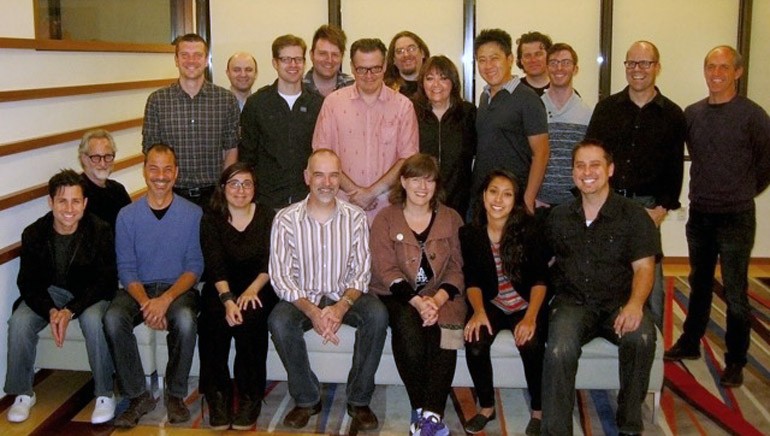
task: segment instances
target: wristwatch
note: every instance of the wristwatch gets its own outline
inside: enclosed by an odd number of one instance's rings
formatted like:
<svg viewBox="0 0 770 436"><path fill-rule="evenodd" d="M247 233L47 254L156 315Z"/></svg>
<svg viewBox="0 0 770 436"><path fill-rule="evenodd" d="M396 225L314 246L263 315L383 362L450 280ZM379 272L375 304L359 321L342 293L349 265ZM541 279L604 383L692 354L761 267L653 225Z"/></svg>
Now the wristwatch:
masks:
<svg viewBox="0 0 770 436"><path fill-rule="evenodd" d="M221 293L219 294L219 298L222 304L224 304L228 301L234 301L235 299L232 293L228 291L229 292Z"/></svg>
<svg viewBox="0 0 770 436"><path fill-rule="evenodd" d="M345 302L351 307L354 305L354 300L349 297L345 295L342 295L340 299Z"/></svg>

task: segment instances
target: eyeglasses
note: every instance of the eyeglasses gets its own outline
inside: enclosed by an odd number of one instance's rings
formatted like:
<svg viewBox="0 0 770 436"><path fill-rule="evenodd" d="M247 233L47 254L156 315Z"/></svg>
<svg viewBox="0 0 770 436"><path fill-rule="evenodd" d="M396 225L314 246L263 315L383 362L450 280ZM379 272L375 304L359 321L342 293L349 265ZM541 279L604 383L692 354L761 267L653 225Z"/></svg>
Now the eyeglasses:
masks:
<svg viewBox="0 0 770 436"><path fill-rule="evenodd" d="M86 155L93 164L97 164L103 161L106 163L110 163L114 161L115 155L116 154L105 154L103 155L96 154L92 155Z"/></svg>
<svg viewBox="0 0 770 436"><path fill-rule="evenodd" d="M249 180L240 181L238 180L231 180L225 183L227 187L233 190L241 190L239 189L248 190L252 190L255 186L253 181Z"/></svg>
<svg viewBox="0 0 770 436"><path fill-rule="evenodd" d="M303 57L291 57L285 56L287 57L280 57L276 58L283 64L288 65L292 63L299 65L304 64L305 62L305 58Z"/></svg>
<svg viewBox="0 0 770 436"><path fill-rule="evenodd" d="M570 67L574 65L574 61L571 59L561 59L563 60L552 59L547 62L548 66L553 68L557 68L559 66L566 68Z"/></svg>
<svg viewBox="0 0 770 436"><path fill-rule="evenodd" d="M627 60L623 62L623 63L627 69L631 70L638 66L641 69L646 70L653 66L657 61L644 60L640 61L635 61Z"/></svg>
<svg viewBox="0 0 770 436"><path fill-rule="evenodd" d="M395 50L395 54L399 56L401 56L405 54L406 53L412 54L416 53L419 49L416 45L413 44L406 47L399 48Z"/></svg>
<svg viewBox="0 0 770 436"><path fill-rule="evenodd" d="M370 73L374 75L379 74L383 71L383 67L380 65L376 66L370 67L355 67L354 70L357 75L363 76L368 73Z"/></svg>

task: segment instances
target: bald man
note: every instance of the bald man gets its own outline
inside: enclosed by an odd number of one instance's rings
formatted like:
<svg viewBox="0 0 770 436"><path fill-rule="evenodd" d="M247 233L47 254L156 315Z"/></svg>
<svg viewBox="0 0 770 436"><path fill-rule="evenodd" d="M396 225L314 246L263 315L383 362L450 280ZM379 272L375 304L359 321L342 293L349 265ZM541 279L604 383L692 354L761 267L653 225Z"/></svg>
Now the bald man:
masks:
<svg viewBox="0 0 770 436"><path fill-rule="evenodd" d="M226 74L231 84L230 90L238 101L239 106L242 111L247 99L252 93L252 88L258 73L257 63L253 55L245 52L237 52L228 59L226 70Z"/></svg>

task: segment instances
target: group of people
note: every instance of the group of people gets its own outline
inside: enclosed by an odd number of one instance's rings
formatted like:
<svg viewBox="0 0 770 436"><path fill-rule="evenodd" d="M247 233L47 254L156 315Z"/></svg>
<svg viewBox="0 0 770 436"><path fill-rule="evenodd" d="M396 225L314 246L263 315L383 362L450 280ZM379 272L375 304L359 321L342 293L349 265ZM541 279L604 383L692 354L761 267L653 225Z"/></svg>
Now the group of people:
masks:
<svg viewBox="0 0 770 436"><path fill-rule="evenodd" d="M101 130L86 133L78 151L84 173L63 170L49 180L50 213L24 230L18 283L21 296L9 323L9 356L5 392L16 396L8 421L24 421L36 401L32 386L36 336L48 323L59 347L73 318L80 320L94 376L96 403L91 422L132 428L157 402L147 389L133 328L140 323L168 334L169 358L164 402L172 424L190 419L184 400L197 336L201 359L200 388L207 401L211 428L253 429L265 390L268 331L287 373L294 408L283 419L286 426L302 429L322 408L320 384L310 365L304 335L311 329L326 343L339 344L342 323L356 328L355 347L347 384L347 412L359 430L374 430L380 423L369 406L388 325L396 364L412 408L409 434L448 436L443 419L459 350L464 348L480 409L463 424L467 433L480 433L496 413L490 348L498 332L509 328L522 357L531 404L527 434L571 434L576 370L582 345L599 335L619 345L620 387L616 425L621 434L642 433L642 408L662 315L660 224L668 211L679 207L685 141L692 157L688 243L690 248L692 293L683 335L665 358L696 358L708 319L715 264L720 257L728 306L726 387L740 385L748 347L750 322L745 280L755 227L754 198L770 184L770 119L760 107L736 92L736 81L744 70L739 52L725 45L709 51L703 65L710 96L683 111L654 85L661 68L659 50L648 40L632 43L624 62L628 87L590 109L571 85L579 66L576 50L539 32L524 33L514 46L510 35L499 29L481 30L474 43L475 61L486 84L478 107L461 99L458 69L447 56L431 56L427 44L412 31L399 32L387 48L380 39L359 39L350 46L350 76L341 72L347 37L339 27L324 24L315 32L309 53L314 66L305 73L306 42L293 35L279 36L271 46L276 82L251 93L258 66L250 53L236 53L227 62L230 91L205 81L209 45L195 33L175 41L179 80L148 97L143 128L145 195L132 204L121 184L108 178L117 152L110 133ZM116 418L112 375L129 406ZM234 389L228 364L231 341L235 340ZM514 62L527 76L513 75Z"/></svg>

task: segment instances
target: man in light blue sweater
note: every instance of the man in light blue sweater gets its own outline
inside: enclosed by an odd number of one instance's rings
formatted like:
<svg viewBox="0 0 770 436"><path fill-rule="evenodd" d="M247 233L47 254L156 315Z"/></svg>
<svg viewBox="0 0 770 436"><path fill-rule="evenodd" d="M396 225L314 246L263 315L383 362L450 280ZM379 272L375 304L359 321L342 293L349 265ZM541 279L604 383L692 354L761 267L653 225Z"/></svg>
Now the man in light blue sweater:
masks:
<svg viewBox="0 0 770 436"><path fill-rule="evenodd" d="M172 189L178 173L176 154L168 145L158 144L149 148L145 156L144 175L148 190L146 196L120 210L116 225L116 250L119 278L124 289L119 290L104 317L104 326L114 359L118 381L123 395L131 400L129 406L115 421L116 427L134 427L143 415L154 409L156 399L146 390L143 370L133 329L140 322L155 330L168 330L169 361L166 370L166 405L169 422L176 423L189 420L189 412L184 403L187 392L187 381L192 361L196 339L197 291L193 288L203 271L203 260L199 239L199 228L202 211L198 206L173 193Z"/></svg>

